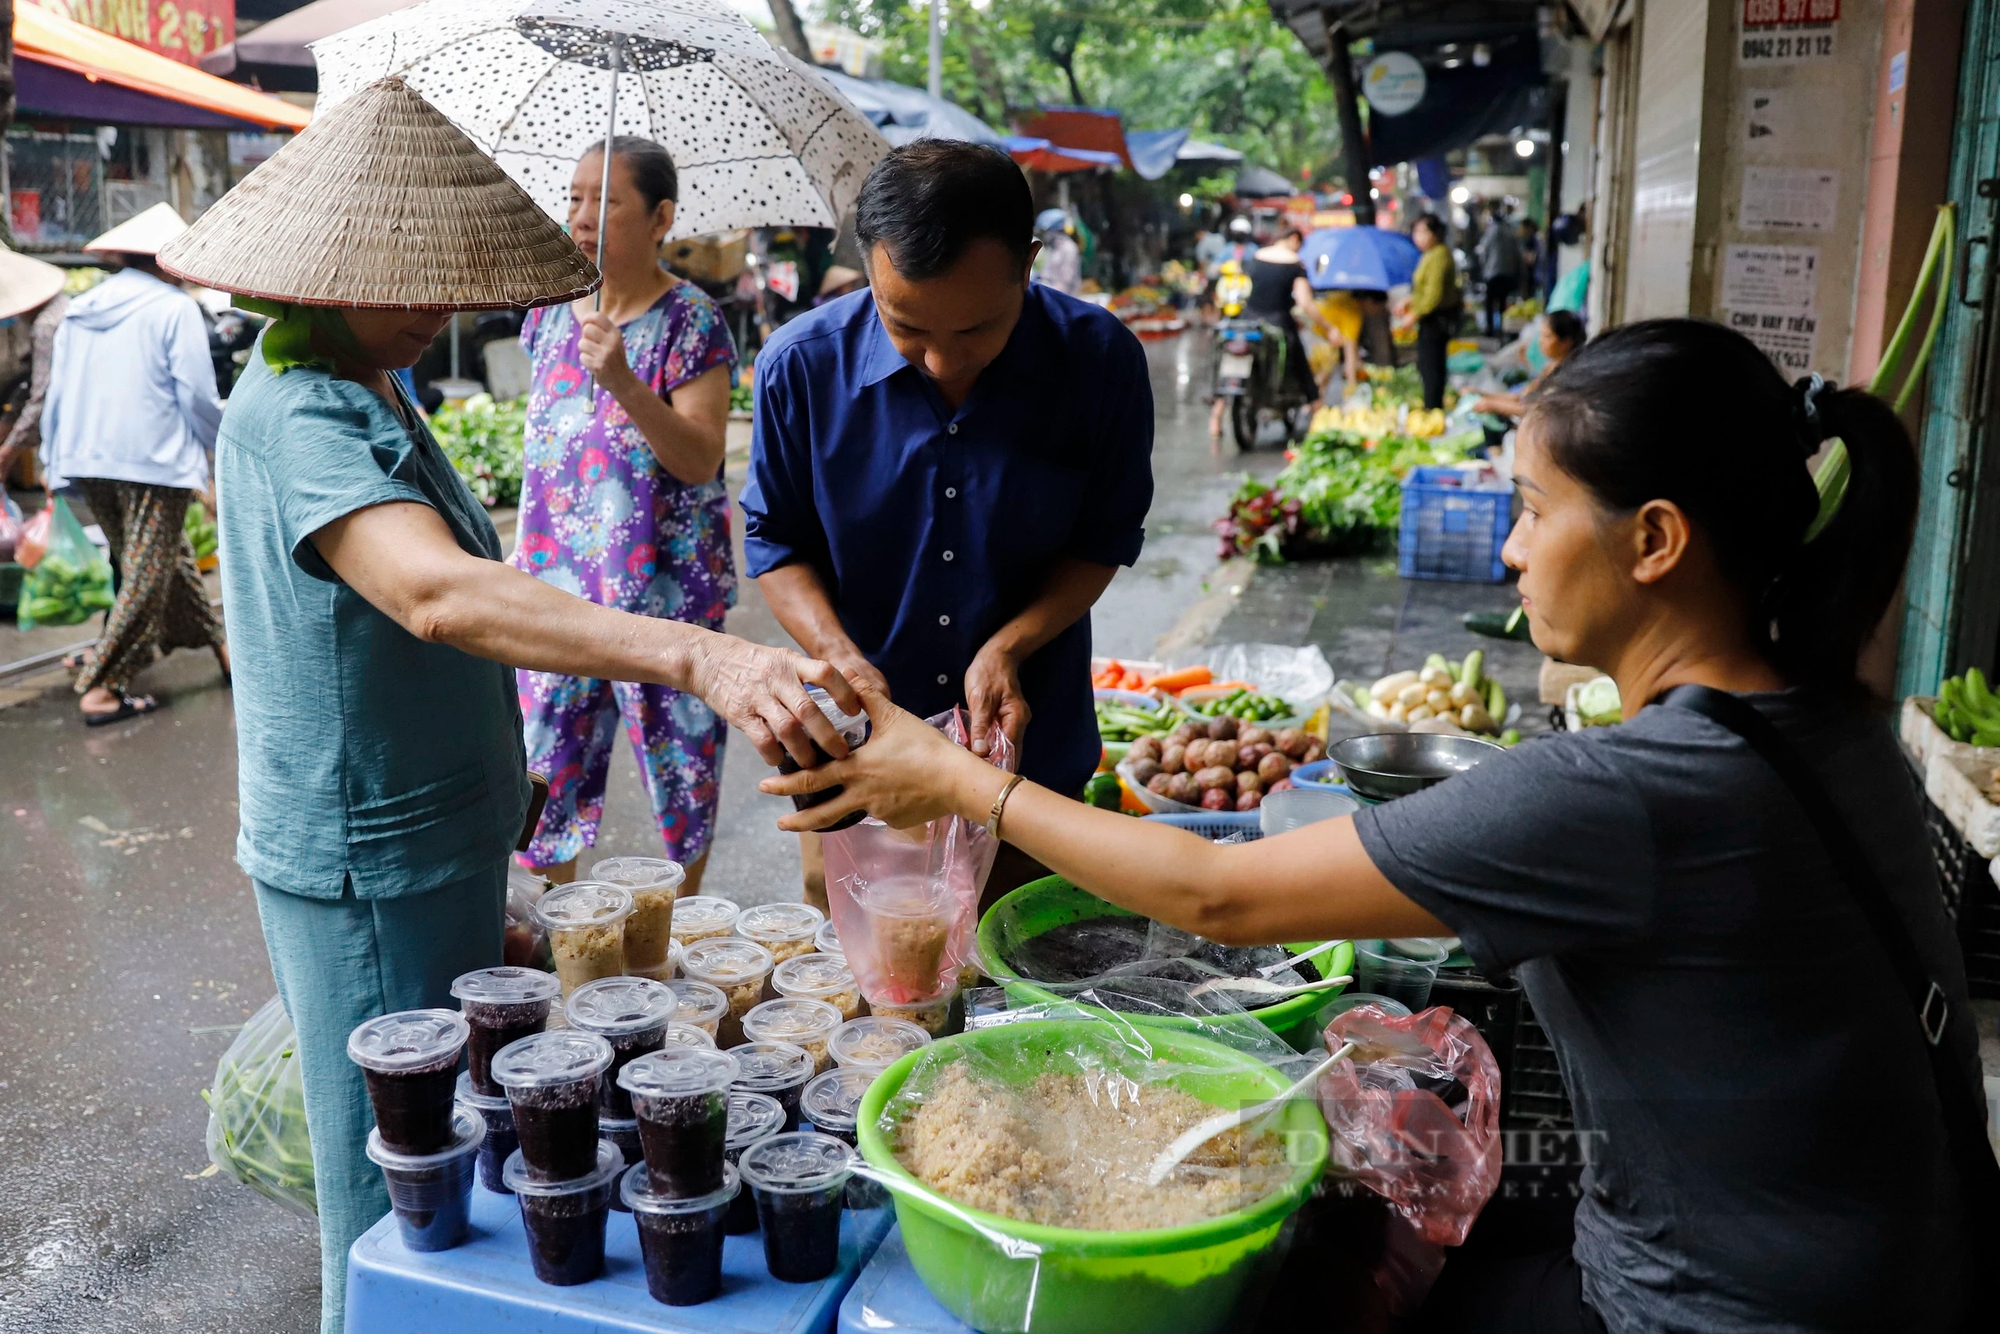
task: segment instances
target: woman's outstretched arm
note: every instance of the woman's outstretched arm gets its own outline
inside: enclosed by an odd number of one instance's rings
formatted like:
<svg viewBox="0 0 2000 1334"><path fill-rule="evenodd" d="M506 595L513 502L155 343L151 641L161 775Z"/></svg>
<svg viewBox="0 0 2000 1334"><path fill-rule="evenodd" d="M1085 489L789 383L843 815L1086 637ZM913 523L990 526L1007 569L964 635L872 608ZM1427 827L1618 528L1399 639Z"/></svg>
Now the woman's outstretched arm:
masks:
<svg viewBox="0 0 2000 1334"><path fill-rule="evenodd" d="M1222 943L1247 944L1348 937L1449 935L1451 930L1391 885L1370 860L1349 818L1327 821L1280 837L1222 846L1180 830L1093 808L1024 781L1009 795L1000 828L1003 837L1072 882L1113 903ZM1008 776L865 686L860 691L874 727L870 740L842 762L763 781L764 791L793 796L840 784L839 798L782 819L783 828L798 830L820 829L856 809L902 828L951 813L983 825Z"/></svg>

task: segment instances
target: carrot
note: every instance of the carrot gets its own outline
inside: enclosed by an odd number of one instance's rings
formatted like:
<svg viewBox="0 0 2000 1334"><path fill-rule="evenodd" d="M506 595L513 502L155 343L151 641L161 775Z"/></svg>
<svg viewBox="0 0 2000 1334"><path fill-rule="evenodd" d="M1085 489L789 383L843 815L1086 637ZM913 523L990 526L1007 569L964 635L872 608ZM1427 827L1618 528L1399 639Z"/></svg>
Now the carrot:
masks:
<svg viewBox="0 0 2000 1334"><path fill-rule="evenodd" d="M1151 685L1172 694L1191 687L1206 685L1213 679L1211 670L1205 666L1194 666L1173 671L1164 672L1152 679Z"/></svg>
<svg viewBox="0 0 2000 1334"><path fill-rule="evenodd" d="M1147 684L1146 678L1137 671L1129 668L1125 670L1121 684L1121 688L1133 691L1140 691L1145 689Z"/></svg>

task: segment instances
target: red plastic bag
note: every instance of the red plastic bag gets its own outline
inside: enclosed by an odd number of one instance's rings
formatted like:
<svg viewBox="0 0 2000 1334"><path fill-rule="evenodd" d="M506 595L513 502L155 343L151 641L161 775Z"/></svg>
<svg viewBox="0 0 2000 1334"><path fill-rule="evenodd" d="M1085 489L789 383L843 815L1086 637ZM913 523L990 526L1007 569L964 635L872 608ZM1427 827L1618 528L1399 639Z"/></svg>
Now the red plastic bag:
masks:
<svg viewBox="0 0 2000 1334"><path fill-rule="evenodd" d="M1369 1004L1339 1014L1325 1032L1329 1051L1354 1041L1357 1052L1320 1079L1316 1093L1331 1132L1329 1169L1346 1173L1386 1199L1423 1240L1442 1245L1460 1245L1500 1180L1502 1146L1497 1126L1500 1073L1491 1051L1475 1028L1448 1008L1435 1007L1411 1016L1392 1016Z"/></svg>
<svg viewBox="0 0 2000 1334"><path fill-rule="evenodd" d="M52 502L39 510L23 524L15 548L14 560L24 567L31 569L40 562L48 547L55 507Z"/></svg>
<svg viewBox="0 0 2000 1334"><path fill-rule="evenodd" d="M857 984L872 1006L935 1007L956 993L959 970L973 958L979 899L999 846L982 826L954 816L899 831L873 819L822 836L829 909ZM989 761L1010 773L1016 765L1015 748L996 723L989 732ZM927 720L961 746L967 745L967 723L962 711L956 710Z"/></svg>

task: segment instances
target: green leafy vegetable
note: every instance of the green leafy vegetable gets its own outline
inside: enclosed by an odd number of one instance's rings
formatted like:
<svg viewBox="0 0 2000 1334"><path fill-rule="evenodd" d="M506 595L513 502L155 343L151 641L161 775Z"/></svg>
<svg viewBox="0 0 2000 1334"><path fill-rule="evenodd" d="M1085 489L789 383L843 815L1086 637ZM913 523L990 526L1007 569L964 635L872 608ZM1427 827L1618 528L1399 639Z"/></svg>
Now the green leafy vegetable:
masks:
<svg viewBox="0 0 2000 1334"><path fill-rule="evenodd" d="M518 505L522 487L526 399L499 401L484 393L472 396L459 405L446 404L431 418L430 427L447 457L482 504L489 507Z"/></svg>

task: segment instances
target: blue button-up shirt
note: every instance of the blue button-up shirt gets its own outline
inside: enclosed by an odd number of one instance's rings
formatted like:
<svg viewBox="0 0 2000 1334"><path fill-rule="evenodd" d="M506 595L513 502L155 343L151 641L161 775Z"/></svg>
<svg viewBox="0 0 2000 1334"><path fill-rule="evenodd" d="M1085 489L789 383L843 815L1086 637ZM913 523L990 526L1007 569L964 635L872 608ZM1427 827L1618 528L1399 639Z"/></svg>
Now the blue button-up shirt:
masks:
<svg viewBox="0 0 2000 1334"><path fill-rule="evenodd" d="M886 677L896 702L923 717L964 702L964 674L986 641L1039 594L1056 562L1068 556L1113 567L1137 560L1151 497L1152 400L1144 350L1118 319L1099 308L1033 283L1011 338L956 412L890 342L866 290L837 300L784 325L757 357L755 425L749 481L742 494L747 564L752 577L801 560L815 567L850 638ZM1061 793L1078 792L1101 755L1089 682L1090 629L1086 615L1022 664L1020 682L1032 715L1023 743L1022 772Z"/></svg>

